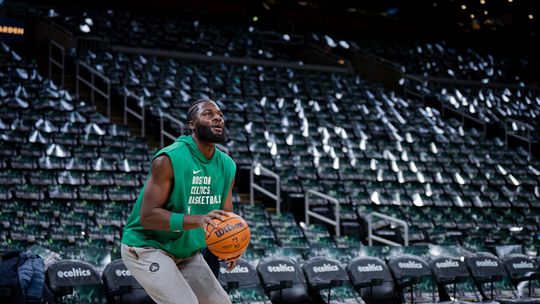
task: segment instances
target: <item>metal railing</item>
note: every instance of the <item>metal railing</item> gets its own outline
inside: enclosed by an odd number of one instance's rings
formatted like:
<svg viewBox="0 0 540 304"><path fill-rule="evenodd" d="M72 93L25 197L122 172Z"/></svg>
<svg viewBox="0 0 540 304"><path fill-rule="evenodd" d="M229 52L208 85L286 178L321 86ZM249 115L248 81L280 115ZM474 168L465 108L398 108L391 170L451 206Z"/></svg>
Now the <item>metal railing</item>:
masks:
<svg viewBox="0 0 540 304"><path fill-rule="evenodd" d="M91 99L92 103L95 103L95 97L96 93L105 99L107 104L107 117L110 118L111 116L111 84L109 78L87 64L81 61L78 61L76 67L76 95L79 100L80 98L80 83L84 84L90 88ZM105 91L99 88L96 84L96 78L100 79L106 86ZM90 75L90 79L85 79L81 74L81 70L85 69Z"/></svg>
<svg viewBox="0 0 540 304"><path fill-rule="evenodd" d="M49 79L52 79L52 72L54 66L61 70L61 79L60 83L62 88L66 87L65 86L65 48L54 40L50 40L49 45L49 56L48 73ZM57 50L59 52L60 58L55 60L53 52L53 51Z"/></svg>
<svg viewBox="0 0 540 304"><path fill-rule="evenodd" d="M280 183L280 179L279 175L257 163L252 165L250 169L250 204L253 205L254 203L254 199L255 189L276 201L276 211L278 215L281 211L281 202ZM268 176L274 179L276 183L275 193L270 192L261 186L255 183L254 179L254 175L260 175L262 174Z"/></svg>
<svg viewBox="0 0 540 304"><path fill-rule="evenodd" d="M320 220L331 225L335 226L336 236L340 237L340 204L338 199L314 190L308 190L305 194L305 216L306 224L309 225L310 223L310 217L312 217ZM314 212L309 209L310 202L309 198L311 194L331 202L335 204L335 208L334 213L335 220L329 219L331 218L326 217Z"/></svg>
<svg viewBox="0 0 540 304"><path fill-rule="evenodd" d="M420 93L416 88L416 85L420 85L420 87L421 87L424 80L420 78L410 75L404 75L403 78L405 82L403 86L404 92L404 96L407 97L411 96L411 95L418 98L423 102L425 101L425 95L420 89Z"/></svg>
<svg viewBox="0 0 540 304"><path fill-rule="evenodd" d="M165 147L165 137L174 141L177 137L172 133L167 130L166 131L166 127L172 125L170 124L175 124L179 126L180 130L179 131L180 134L184 134L186 129L185 124L181 121L175 118L169 114L168 113L164 113L160 110L160 143L161 147ZM169 124L166 123L169 122Z"/></svg>
<svg viewBox="0 0 540 304"><path fill-rule="evenodd" d="M141 124L140 128L141 130L141 137L145 137L145 123L146 125L145 116L145 102L143 97L141 97L126 89L124 92L124 124L127 125L127 120L128 114L130 114L139 120L140 120ZM129 107L130 99L134 99L136 104L137 108L135 109Z"/></svg>
<svg viewBox="0 0 540 304"><path fill-rule="evenodd" d="M373 234L373 218L381 218L388 221L392 222L404 227L404 234L403 238L405 247L409 245L409 241L408 224L404 221L397 218L376 212L372 212L367 215L368 229L368 242L369 246L373 246L373 240L389 245L394 246L402 246L402 244L397 243L381 237L377 236Z"/></svg>
<svg viewBox="0 0 540 304"><path fill-rule="evenodd" d="M505 119L505 143L508 148L509 144L509 136L520 140L526 142L529 154L532 155L532 146L535 141L534 136L532 136L531 131L535 129L531 124L521 121L510 118ZM519 131L514 131L511 125L513 123L519 127L520 126L527 128L525 134L520 134Z"/></svg>
<svg viewBox="0 0 540 304"><path fill-rule="evenodd" d="M111 46L110 41L107 39L100 37L81 36L77 36L76 38L75 36L75 45L77 50L89 50L93 52L104 50L110 50Z"/></svg>

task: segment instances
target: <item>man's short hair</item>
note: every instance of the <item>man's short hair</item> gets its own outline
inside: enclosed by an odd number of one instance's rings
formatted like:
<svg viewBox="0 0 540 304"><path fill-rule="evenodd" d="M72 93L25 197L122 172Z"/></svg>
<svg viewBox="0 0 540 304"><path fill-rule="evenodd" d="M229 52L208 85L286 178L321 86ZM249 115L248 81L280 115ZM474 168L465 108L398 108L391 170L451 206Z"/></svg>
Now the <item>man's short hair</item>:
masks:
<svg viewBox="0 0 540 304"><path fill-rule="evenodd" d="M195 101L189 106L187 114L187 118L186 125L189 125L189 121L193 119L193 115L195 115L200 104L207 101L214 102L214 101L208 98L203 98Z"/></svg>

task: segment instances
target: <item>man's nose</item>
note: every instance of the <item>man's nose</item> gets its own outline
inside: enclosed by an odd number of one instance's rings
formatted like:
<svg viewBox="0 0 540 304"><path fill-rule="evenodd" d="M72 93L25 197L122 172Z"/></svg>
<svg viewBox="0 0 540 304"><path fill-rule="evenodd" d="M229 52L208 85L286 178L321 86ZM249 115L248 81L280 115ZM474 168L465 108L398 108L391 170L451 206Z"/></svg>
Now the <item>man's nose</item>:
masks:
<svg viewBox="0 0 540 304"><path fill-rule="evenodd" d="M212 119L214 121L220 121L224 122L223 116L222 118L219 114L215 114Z"/></svg>

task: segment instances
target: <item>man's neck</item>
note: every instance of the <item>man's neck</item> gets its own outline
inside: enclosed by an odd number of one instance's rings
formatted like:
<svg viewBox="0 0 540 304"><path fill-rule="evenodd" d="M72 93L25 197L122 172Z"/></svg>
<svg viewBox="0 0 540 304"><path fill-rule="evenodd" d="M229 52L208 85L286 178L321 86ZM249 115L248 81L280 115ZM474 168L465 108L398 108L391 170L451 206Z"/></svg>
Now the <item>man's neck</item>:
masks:
<svg viewBox="0 0 540 304"><path fill-rule="evenodd" d="M199 137L195 134L191 134L198 148L204 156L208 159L212 158L213 155L215 151L215 144L210 142L204 141L198 138Z"/></svg>

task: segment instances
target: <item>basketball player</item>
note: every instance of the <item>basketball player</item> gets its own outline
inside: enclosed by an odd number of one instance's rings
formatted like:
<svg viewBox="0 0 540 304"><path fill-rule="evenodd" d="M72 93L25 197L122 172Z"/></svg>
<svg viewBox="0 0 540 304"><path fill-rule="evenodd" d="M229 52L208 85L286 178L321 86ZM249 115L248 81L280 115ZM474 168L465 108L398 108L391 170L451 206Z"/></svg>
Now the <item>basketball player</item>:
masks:
<svg viewBox="0 0 540 304"><path fill-rule="evenodd" d="M223 289L202 256L201 251L205 246L205 233L202 228L208 225L214 226L213 219L223 220L227 212L232 212L232 195L236 166L229 156L215 148L215 144L225 142L225 130L223 114L213 100L205 99L193 102L188 111L188 126L191 132L191 136L181 136L172 144L162 149L154 156L149 177L136 202L124 230L121 249L122 258L127 268L148 293L153 300L159 303L230 303L229 297ZM229 270L233 269L239 257L227 261Z"/></svg>

